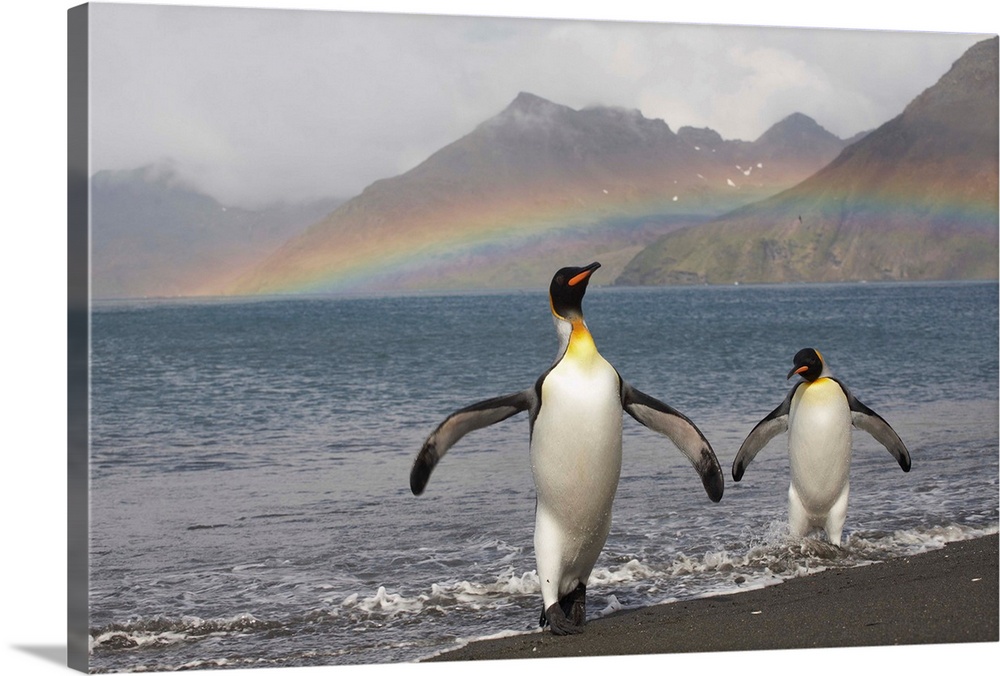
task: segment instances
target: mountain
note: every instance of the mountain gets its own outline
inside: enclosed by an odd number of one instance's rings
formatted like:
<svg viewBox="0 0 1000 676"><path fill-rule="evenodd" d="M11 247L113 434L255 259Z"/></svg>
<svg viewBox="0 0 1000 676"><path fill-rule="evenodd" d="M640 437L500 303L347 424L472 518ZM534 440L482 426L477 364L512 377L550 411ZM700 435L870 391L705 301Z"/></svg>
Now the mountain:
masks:
<svg viewBox="0 0 1000 676"><path fill-rule="evenodd" d="M293 205L281 204L258 210L225 207L214 199L183 183L168 165L159 164L126 171L99 171L91 179L92 293L94 298L197 295L228 281L227 271L244 267L263 258L282 243L335 209L340 201L331 199Z"/></svg>
<svg viewBox="0 0 1000 676"><path fill-rule="evenodd" d="M712 221L669 233L636 255L615 282L620 285L706 283L997 278L998 269L998 41L995 37L972 46L937 83L915 98L901 114L845 148L830 164L787 191L736 210Z"/></svg>
<svg viewBox="0 0 1000 676"><path fill-rule="evenodd" d="M681 127L678 131L678 137L696 149L711 153L718 159L733 165L742 172L745 178L741 181L744 186L753 185L767 189L777 186L789 187L832 161L849 143L839 138L819 125L815 120L801 113L794 113L775 124L755 141L725 140L715 131L705 128Z"/></svg>
<svg viewBox="0 0 1000 676"><path fill-rule="evenodd" d="M799 157L788 138L802 117L779 124L775 137L744 149L745 167L737 167L731 154L717 155L673 132L663 120L645 118L639 111L608 107L574 109L522 92L501 112L403 175L378 181L247 272L224 292L239 294L279 293L305 290L434 288L537 287L546 285L553 266L561 261L600 258L612 279L639 250L665 232L706 219L788 187L825 164L832 157Z"/></svg>

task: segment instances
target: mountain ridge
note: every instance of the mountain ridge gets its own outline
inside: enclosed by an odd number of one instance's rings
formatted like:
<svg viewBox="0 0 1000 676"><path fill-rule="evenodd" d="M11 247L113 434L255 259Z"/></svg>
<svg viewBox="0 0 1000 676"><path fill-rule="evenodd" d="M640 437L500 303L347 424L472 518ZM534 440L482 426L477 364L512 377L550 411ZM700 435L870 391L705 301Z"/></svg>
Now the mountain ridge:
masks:
<svg viewBox="0 0 1000 676"><path fill-rule="evenodd" d="M551 274L550 252L558 241L567 255L591 251L615 262L610 270L614 275L634 253L656 236L790 186L834 156L803 161L773 153L766 166L759 162L751 169L734 166L729 157L715 157L683 141L662 119L645 118L640 111L599 105L577 110L522 91L501 112L479 124L471 133L441 148L407 173L377 181L251 270L224 292L236 294L275 293L357 287L384 289L484 287L489 285L535 287ZM380 259L392 269L374 272Z"/></svg>
<svg viewBox="0 0 1000 676"><path fill-rule="evenodd" d="M903 112L844 149L833 161L794 187L759 202L746 205L709 222L670 233L650 245L629 262L615 283L621 285L768 283L777 282L997 278L997 37L973 45L941 78L907 105Z"/></svg>

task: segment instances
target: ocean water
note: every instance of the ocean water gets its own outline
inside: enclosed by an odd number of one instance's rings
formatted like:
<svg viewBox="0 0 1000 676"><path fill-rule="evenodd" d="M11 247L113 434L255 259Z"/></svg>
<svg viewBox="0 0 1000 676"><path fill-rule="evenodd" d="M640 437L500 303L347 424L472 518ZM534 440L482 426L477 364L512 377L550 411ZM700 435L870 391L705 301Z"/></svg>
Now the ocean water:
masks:
<svg viewBox="0 0 1000 676"><path fill-rule="evenodd" d="M409 491L408 470L426 435L451 411L475 401L525 388L552 362L557 346L545 292L431 296L96 303L92 312L90 618L92 669L97 672L415 661L479 637L536 630L541 605L532 547L534 493L528 459L528 421L524 414L463 438L438 465L423 496ZM710 503L695 472L670 442L625 417L623 467L610 536L588 587L588 615L758 587L832 567L862 565L940 547L945 543L998 531L998 285L994 282L618 289L591 287L583 305L599 350L631 384L689 415L711 442L728 478L722 502ZM745 434L784 398L792 355L805 346L817 347L857 397L888 419L909 447L914 468L903 474L889 453L863 432L856 432L845 547L788 536L786 521L788 465L784 435L762 450L738 484L728 471Z"/></svg>

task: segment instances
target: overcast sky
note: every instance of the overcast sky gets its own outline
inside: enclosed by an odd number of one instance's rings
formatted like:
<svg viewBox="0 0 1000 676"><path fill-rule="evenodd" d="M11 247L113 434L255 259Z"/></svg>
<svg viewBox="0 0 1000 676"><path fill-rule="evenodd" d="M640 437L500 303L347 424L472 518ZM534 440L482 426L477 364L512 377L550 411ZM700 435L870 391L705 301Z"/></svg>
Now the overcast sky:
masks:
<svg viewBox="0 0 1000 676"><path fill-rule="evenodd" d="M228 205L253 206L280 199L355 195L374 180L400 174L502 110L522 90L574 108L603 104L638 109L647 117L664 119L673 130L685 125L711 127L727 138L754 140L771 125L793 112L805 113L841 138L886 122L938 78L983 34L745 27L575 19L488 18L329 11L95 4L91 6L92 169L128 169L157 161L172 161L178 173Z"/></svg>

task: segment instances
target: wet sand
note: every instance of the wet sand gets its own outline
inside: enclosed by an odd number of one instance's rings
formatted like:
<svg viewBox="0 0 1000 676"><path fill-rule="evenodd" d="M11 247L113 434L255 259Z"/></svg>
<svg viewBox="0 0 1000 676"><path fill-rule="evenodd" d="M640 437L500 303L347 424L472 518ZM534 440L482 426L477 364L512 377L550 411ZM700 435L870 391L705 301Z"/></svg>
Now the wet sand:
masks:
<svg viewBox="0 0 1000 676"><path fill-rule="evenodd" d="M998 535L948 544L940 550L852 569L825 571L756 590L624 611L589 621L582 635L557 637L545 632L478 641L426 661L505 660L522 658L652 654L833 647L905 645L980 642L998 642Z"/></svg>

